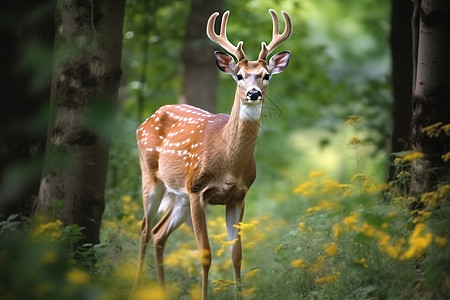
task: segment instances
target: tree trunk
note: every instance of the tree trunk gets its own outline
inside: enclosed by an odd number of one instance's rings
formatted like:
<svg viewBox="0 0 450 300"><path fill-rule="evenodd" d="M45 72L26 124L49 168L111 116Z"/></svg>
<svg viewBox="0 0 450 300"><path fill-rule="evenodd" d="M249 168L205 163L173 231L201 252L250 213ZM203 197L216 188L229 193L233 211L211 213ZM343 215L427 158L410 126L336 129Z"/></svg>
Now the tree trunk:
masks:
<svg viewBox="0 0 450 300"><path fill-rule="evenodd" d="M444 125L450 123L450 85L448 81L450 77L450 2L438 0L416 0L414 16L412 23L414 41L413 50L415 54L414 67L415 73L413 87L412 109L413 111L411 141L413 150L425 153L424 159L414 160L412 166L412 172L411 193L416 194L432 189L439 183L449 181L449 163L443 161L442 156L449 151L450 141L450 136L443 131L439 132L440 125L436 126L438 132L434 135L423 129L440 121Z"/></svg>
<svg viewBox="0 0 450 300"><path fill-rule="evenodd" d="M398 152L410 149L409 142L411 117L412 113L411 108L412 86L412 38L410 22L413 10L413 3L409 0L391 0L391 27L390 42L391 50L392 72L393 104L393 109L392 113L393 119L393 127L390 152ZM395 175L395 167L391 167L389 174L389 181L393 180Z"/></svg>
<svg viewBox="0 0 450 300"><path fill-rule="evenodd" d="M104 208L104 194L111 129L116 108L121 70L122 30L125 0L97 1L81 1L57 0L56 12L55 58L51 91L51 103L45 163L37 204L36 213L59 218L66 224L77 224L83 228L84 239L78 243L98 244L101 219Z"/></svg>
<svg viewBox="0 0 450 300"><path fill-rule="evenodd" d="M212 13L221 10L223 6L223 0L214 1L204 0L193 0L186 27L186 32L181 57L182 90L179 102L188 104L213 112L215 111L216 97L216 92L218 81L218 72L213 54L214 50L214 46L209 41L206 35L206 26L207 20Z"/></svg>

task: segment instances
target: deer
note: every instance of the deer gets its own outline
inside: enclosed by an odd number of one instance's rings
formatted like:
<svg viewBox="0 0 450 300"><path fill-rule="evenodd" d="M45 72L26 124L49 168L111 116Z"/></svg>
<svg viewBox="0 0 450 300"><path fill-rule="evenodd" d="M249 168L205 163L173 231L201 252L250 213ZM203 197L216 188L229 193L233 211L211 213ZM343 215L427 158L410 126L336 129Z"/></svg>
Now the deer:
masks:
<svg viewBox="0 0 450 300"><path fill-rule="evenodd" d="M194 234L200 251L202 270L202 299L207 299L208 277L212 256L207 230L206 209L207 205L225 205L227 235L229 240L234 242L231 247L231 258L236 282L235 297L241 299L240 283L241 279L242 245L238 225L243 220L245 197L256 177L256 166L254 154L255 144L268 85L272 76L281 72L287 67L291 51L284 51L266 59L278 45L290 37L292 33L292 22L288 12L282 11L286 27L281 35L278 29L278 15L274 10L269 9L273 24L272 40L268 45L262 41L258 61L249 61L244 54L242 40L235 47L228 39L226 33L227 23L230 11L226 11L223 15L219 34L215 33L214 26L219 12L214 13L208 18L206 31L208 38L231 54L214 51L217 67L223 72L231 75L237 84L234 100L230 115L224 114L214 114L198 108L184 104L163 106L143 122L137 130L137 141L142 178L142 191L144 214L141 225L140 249L135 288L139 285L142 275L143 263L148 243L152 239L158 283L163 287L165 282L163 260L164 248L169 235L190 217ZM153 225L157 213L163 213L161 218Z"/></svg>

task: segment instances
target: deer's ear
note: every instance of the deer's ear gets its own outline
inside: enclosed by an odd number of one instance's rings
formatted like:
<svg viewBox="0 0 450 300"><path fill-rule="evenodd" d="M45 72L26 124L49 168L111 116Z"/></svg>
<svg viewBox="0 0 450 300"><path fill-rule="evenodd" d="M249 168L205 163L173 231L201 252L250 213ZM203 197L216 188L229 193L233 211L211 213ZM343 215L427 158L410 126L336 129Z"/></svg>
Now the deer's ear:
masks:
<svg viewBox="0 0 450 300"><path fill-rule="evenodd" d="M216 58L216 62L218 67L221 71L226 73L229 74L234 75L235 71L235 62L233 57L227 54L217 51L214 54Z"/></svg>
<svg viewBox="0 0 450 300"><path fill-rule="evenodd" d="M286 51L279 53L271 57L269 61L269 70L272 75L275 74L281 73L287 66L289 61L290 55L290 51Z"/></svg>

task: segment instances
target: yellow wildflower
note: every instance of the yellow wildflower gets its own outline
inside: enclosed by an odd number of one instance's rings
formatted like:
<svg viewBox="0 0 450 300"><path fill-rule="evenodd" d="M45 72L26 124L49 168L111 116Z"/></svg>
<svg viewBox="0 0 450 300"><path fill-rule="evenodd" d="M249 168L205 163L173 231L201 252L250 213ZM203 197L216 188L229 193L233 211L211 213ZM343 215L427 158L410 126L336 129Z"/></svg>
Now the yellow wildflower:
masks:
<svg viewBox="0 0 450 300"><path fill-rule="evenodd" d="M323 267L324 263L324 258L323 256L319 256L317 259L315 264L311 266L310 270L314 273L318 273Z"/></svg>
<svg viewBox="0 0 450 300"><path fill-rule="evenodd" d="M313 189L315 185L314 183L310 181L306 181L297 186L294 190L294 193L297 194L305 195L310 195L314 192Z"/></svg>
<svg viewBox="0 0 450 300"><path fill-rule="evenodd" d="M338 248L337 244L334 242L327 244L324 246L324 250L328 256L335 256L338 252L339 249Z"/></svg>
<svg viewBox="0 0 450 300"><path fill-rule="evenodd" d="M394 159L394 163L395 165L399 165L403 163L402 159L399 157L398 157Z"/></svg>
<svg viewBox="0 0 450 300"><path fill-rule="evenodd" d="M62 236L63 228L63 224L61 220L57 220L55 221L42 224L41 224L32 230L31 234L33 238L48 240L57 240Z"/></svg>
<svg viewBox="0 0 450 300"><path fill-rule="evenodd" d="M240 222L239 224L235 225L233 225L234 227L239 229L241 231L249 230L250 229L254 229L257 224L257 221L253 220L252 222L248 223Z"/></svg>
<svg viewBox="0 0 450 300"><path fill-rule="evenodd" d="M440 198L442 198L449 194L450 194L450 184L445 184L441 186L440 186L437 191L439 199Z"/></svg>
<svg viewBox="0 0 450 300"><path fill-rule="evenodd" d="M361 116L357 115L349 115L348 118L344 124L348 126L348 125L359 124L363 122L363 118Z"/></svg>
<svg viewBox="0 0 450 300"><path fill-rule="evenodd" d="M75 268L70 270L69 271L65 277L68 282L72 284L83 284L88 282L90 277L89 276L88 274L81 270Z"/></svg>
<svg viewBox="0 0 450 300"><path fill-rule="evenodd" d="M255 268L255 269L248 271L244 278L244 281L249 279L253 277L257 274L258 274L260 270L259 268Z"/></svg>
<svg viewBox="0 0 450 300"><path fill-rule="evenodd" d="M441 156L443 161L446 162L450 160L450 151Z"/></svg>
<svg viewBox="0 0 450 300"><path fill-rule="evenodd" d="M292 261L291 265L296 268L304 268L306 267L306 263L301 259L296 259Z"/></svg>
<svg viewBox="0 0 450 300"><path fill-rule="evenodd" d="M342 232L342 228L341 224L337 223L335 223L332 228L333 232L333 237L335 238L339 238L339 236L340 236Z"/></svg>
<svg viewBox="0 0 450 300"><path fill-rule="evenodd" d="M128 202L126 203L131 202L132 199L131 196L127 195L123 195L125 196L122 196L122 201L124 202Z"/></svg>
<svg viewBox="0 0 450 300"><path fill-rule="evenodd" d="M358 213L353 213L348 216L344 218L343 223L346 227L348 229L349 229L358 221L359 217Z"/></svg>
<svg viewBox="0 0 450 300"><path fill-rule="evenodd" d="M373 226L366 222L364 222L359 229L359 231L369 237L374 237L376 235L377 231L374 226Z"/></svg>
<svg viewBox="0 0 450 300"><path fill-rule="evenodd" d="M424 132L430 137L438 137L441 131L441 128L440 128L443 123L442 122L438 122L424 128L423 127L422 132Z"/></svg>
<svg viewBox="0 0 450 300"><path fill-rule="evenodd" d="M321 183L323 186L324 187L321 192L324 193L336 191L344 191L349 188L350 188L350 185L346 184L342 184L333 180L329 179L323 179Z"/></svg>
<svg viewBox="0 0 450 300"><path fill-rule="evenodd" d="M355 261L355 262L360 265L366 268L368 267L368 263L366 258L362 258Z"/></svg>
<svg viewBox="0 0 450 300"><path fill-rule="evenodd" d="M211 284L214 284L218 286L214 288L213 287L213 292L216 293L218 293L227 290L232 286L239 284L238 282L232 280L224 279L221 279L217 280L211 281Z"/></svg>
<svg viewBox="0 0 450 300"><path fill-rule="evenodd" d="M225 233L214 235L213 237L216 242L220 244L221 248L217 251L217 256L219 256L220 257L228 247L234 245L238 239L233 239L235 240L229 241L227 239L227 234L225 231Z"/></svg>
<svg viewBox="0 0 450 300"><path fill-rule="evenodd" d="M192 286L190 290L190 299L192 300L196 300L201 299L202 291L200 286L196 284L197 285ZM152 298L147 298L147 300L150 299L154 299Z"/></svg>
<svg viewBox="0 0 450 300"><path fill-rule="evenodd" d="M441 125L441 129L445 132L446 135L450 135L450 123L442 126Z"/></svg>
<svg viewBox="0 0 450 300"><path fill-rule="evenodd" d="M314 170L316 171L311 171L309 174L309 178L318 178L323 176L324 175L324 171L322 170Z"/></svg>
<svg viewBox="0 0 450 300"><path fill-rule="evenodd" d="M335 273L321 277L318 278L314 281L319 284L328 283L337 279L338 277L339 279L340 273L338 272L336 273Z"/></svg>
<svg viewBox="0 0 450 300"><path fill-rule="evenodd" d="M435 191L434 191L432 192L423 193L421 196L421 202L428 206L436 206L439 194Z"/></svg>
<svg viewBox="0 0 450 300"><path fill-rule="evenodd" d="M136 266L134 263L130 262L125 262L121 264L115 269L116 276L122 280L129 281L133 280L135 278L136 274Z"/></svg>
<svg viewBox="0 0 450 300"><path fill-rule="evenodd" d="M448 242L447 238L445 237L443 237L435 236L434 240L437 245L441 247L444 247Z"/></svg>
<svg viewBox="0 0 450 300"><path fill-rule="evenodd" d="M414 224L418 223L422 223L430 217L431 213L428 211L420 210L416 210L411 213L416 214L415 219L414 217L413 222Z"/></svg>
<svg viewBox="0 0 450 300"><path fill-rule="evenodd" d="M304 222L300 222L298 223L299 229L300 232L305 232L306 230L306 226Z"/></svg>
<svg viewBox="0 0 450 300"><path fill-rule="evenodd" d="M414 229L409 239L409 247L407 251L401 256L401 259L405 259L418 258L422 256L426 249L430 244L432 242L433 236L431 233L424 233L426 227L424 223L418 223Z"/></svg>
<svg viewBox="0 0 450 300"><path fill-rule="evenodd" d="M388 255L393 258L399 258L400 254L402 251L405 241L403 238L399 238L394 244L390 243L386 245L381 246L381 250L385 252Z"/></svg>
<svg viewBox="0 0 450 300"><path fill-rule="evenodd" d="M274 250L275 253L279 253L281 250L282 249L285 247L284 244L279 244L279 246L278 244Z"/></svg>
<svg viewBox="0 0 450 300"><path fill-rule="evenodd" d="M356 137L352 137L352 139L351 137L347 143L347 146L350 147L357 148L357 147L365 145L365 142L360 139L361 138Z"/></svg>
<svg viewBox="0 0 450 300"><path fill-rule="evenodd" d="M401 157L402 162L409 162L414 160L423 158L425 155L424 153L417 151L413 151L406 154Z"/></svg>
<svg viewBox="0 0 450 300"><path fill-rule="evenodd" d="M137 290L131 295L131 299L134 300L145 300L149 299L160 300L165 300L166 298L166 294L163 288L158 286L152 285Z"/></svg>
<svg viewBox="0 0 450 300"><path fill-rule="evenodd" d="M308 214L328 209L328 210L339 209L340 205L339 204L335 202L322 200L322 201L315 206L308 208L306 211Z"/></svg>
<svg viewBox="0 0 450 300"><path fill-rule="evenodd" d="M247 289L243 291L242 292L242 296L244 297L248 297L254 294L256 290L256 288L254 287L252 287Z"/></svg>

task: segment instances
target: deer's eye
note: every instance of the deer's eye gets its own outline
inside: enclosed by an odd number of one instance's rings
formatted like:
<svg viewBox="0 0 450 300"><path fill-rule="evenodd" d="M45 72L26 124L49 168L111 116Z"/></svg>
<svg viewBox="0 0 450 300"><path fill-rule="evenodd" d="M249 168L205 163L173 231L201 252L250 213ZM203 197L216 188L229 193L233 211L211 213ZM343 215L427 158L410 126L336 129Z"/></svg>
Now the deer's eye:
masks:
<svg viewBox="0 0 450 300"><path fill-rule="evenodd" d="M240 80L238 81L243 80L243 76L241 74L237 74L239 75L236 75L237 80Z"/></svg>
<svg viewBox="0 0 450 300"><path fill-rule="evenodd" d="M269 79L270 81L270 76L271 75L268 74L264 75L263 79L268 81Z"/></svg>

